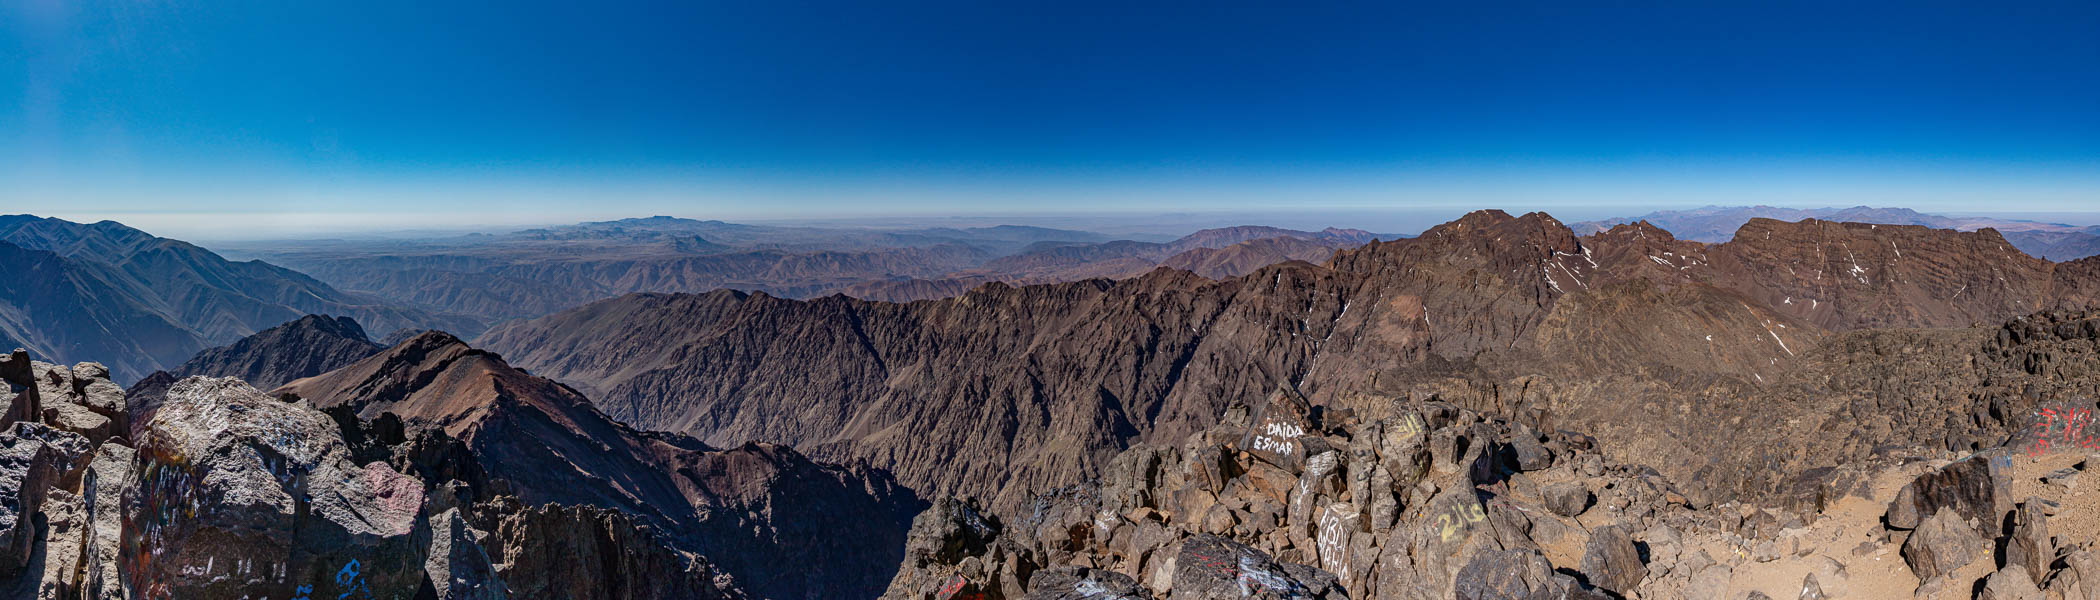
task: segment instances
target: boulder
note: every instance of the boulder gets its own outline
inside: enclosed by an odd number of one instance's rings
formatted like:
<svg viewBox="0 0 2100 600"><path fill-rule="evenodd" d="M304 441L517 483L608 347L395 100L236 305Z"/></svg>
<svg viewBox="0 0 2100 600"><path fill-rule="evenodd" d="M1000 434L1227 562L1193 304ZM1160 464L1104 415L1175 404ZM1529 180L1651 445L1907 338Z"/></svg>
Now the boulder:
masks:
<svg viewBox="0 0 2100 600"><path fill-rule="evenodd" d="M426 526L418 516L423 503L423 484L378 461L361 467L353 463L332 419L302 402L290 403L266 396L236 379L192 377L176 383L140 437L133 484L124 491L121 508L133 543L124 543L118 559L133 594L182 597L386 597L415 595L423 579Z"/></svg>
<svg viewBox="0 0 2100 600"><path fill-rule="evenodd" d="M428 586L438 600L505 600L508 596L502 581L497 577L494 564L478 540L486 534L470 527L456 506L429 517L432 534L424 566Z"/></svg>
<svg viewBox="0 0 2100 600"><path fill-rule="evenodd" d="M1806 574L1803 580L1799 596L1799 600L1828 600L1828 596L1823 591L1814 573Z"/></svg>
<svg viewBox="0 0 2100 600"><path fill-rule="evenodd" d="M1459 600L1526 600L1546 598L1589 599L1603 600L1606 596L1584 589L1571 577L1554 571L1546 559L1535 549L1478 552L1460 571L1454 580L1455 597Z"/></svg>
<svg viewBox="0 0 2100 600"><path fill-rule="evenodd" d="M2030 580L2035 582L2044 581L2049 572L2049 567L2055 556L2047 517L2039 505L2032 503L2024 503L2014 513L2014 525L2005 545L2004 564L2009 567L2017 566L2025 570Z"/></svg>
<svg viewBox="0 0 2100 600"><path fill-rule="evenodd" d="M1081 567L1061 567L1036 572L1029 578L1025 600L1151 600L1153 595L1149 591L1139 586L1132 577L1111 571Z"/></svg>
<svg viewBox="0 0 2100 600"><path fill-rule="evenodd" d="M116 443L106 443L96 448L82 479L82 505L87 517L88 532L83 553L85 560L81 597L92 600L116 600L125 597L119 565L120 549L124 541L122 500L126 488L131 482L136 453L130 448Z"/></svg>
<svg viewBox="0 0 2100 600"><path fill-rule="evenodd" d="M1293 528L1289 533L1294 545L1305 547L1310 546L1316 516L1323 496L1331 496L1336 490L1338 479L1336 473L1340 466L1341 456L1339 452L1328 451L1307 459L1297 482L1290 492L1287 517Z"/></svg>
<svg viewBox="0 0 2100 600"><path fill-rule="evenodd" d="M1976 595L1977 600L2042 600L2042 592L2023 568L2018 566L2007 566L1986 578L1982 590Z"/></svg>
<svg viewBox="0 0 2100 600"><path fill-rule="evenodd" d="M2045 590L2051 599L2072 600L2100 600L2100 558L2096 558L2090 551L2082 548L2069 552L2062 560L2066 567L2055 572L2046 582Z"/></svg>
<svg viewBox="0 0 2100 600"><path fill-rule="evenodd" d="M1311 405L1294 390L1280 388L1254 407L1250 424L1240 443L1240 447L1262 460L1296 474L1302 466L1306 453L1300 438L1316 431L1310 419Z"/></svg>
<svg viewBox="0 0 2100 600"><path fill-rule="evenodd" d="M913 519L913 524L907 535L905 550L907 563L928 564L958 564L964 557L983 554L1001 531L997 518L986 516L974 498L942 498Z"/></svg>
<svg viewBox="0 0 2100 600"><path fill-rule="evenodd" d="M1170 598L1177 600L1208 600L1222 598L1244 598L1271 600L1315 598L1312 588L1261 551L1217 536L1201 535L1186 540L1176 557ZM1324 573L1307 567L1301 573Z"/></svg>
<svg viewBox="0 0 2100 600"><path fill-rule="evenodd" d="M1929 581L1943 574L1950 573L1974 560L1978 549L1983 547L1985 540L1953 507L1942 507L1917 527L1904 542L1900 552L1920 581Z"/></svg>
<svg viewBox="0 0 2100 600"><path fill-rule="evenodd" d="M44 403L41 421L59 430L75 433L84 436L91 445L97 445L110 438L124 433L113 420L82 405L69 402Z"/></svg>
<svg viewBox="0 0 2100 600"><path fill-rule="evenodd" d="M1624 596L1632 592L1648 572L1631 537L1621 525L1610 525L1593 530L1581 560L1581 570L1591 584L1599 588Z"/></svg>
<svg viewBox="0 0 2100 600"><path fill-rule="evenodd" d="M1922 475L1903 487L1891 504L1886 516L1889 528L1912 529L1942 508L1949 508L1978 527L1987 527L2000 522L2003 515L2011 509L2007 478L1987 456L1977 455L1950 464Z"/></svg>
<svg viewBox="0 0 2100 600"><path fill-rule="evenodd" d="M31 367L31 359L26 349L17 348L5 356L0 356L0 382L4 382L14 387L33 387Z"/></svg>
<svg viewBox="0 0 2100 600"><path fill-rule="evenodd" d="M1516 470L1525 472L1545 470L1553 465L1553 453L1538 441L1537 437L1527 432L1520 432L1514 436L1509 444L1509 453Z"/></svg>
<svg viewBox="0 0 2100 600"><path fill-rule="evenodd" d="M1319 513L1315 546L1319 566L1345 583L1355 581L1364 573L1356 565L1367 562L1368 557L1359 557L1357 550L1360 545L1352 543L1364 535L1361 511L1349 503L1341 502L1327 505Z"/></svg>
<svg viewBox="0 0 2100 600"><path fill-rule="evenodd" d="M1591 499L1591 493L1579 482L1564 482L1544 487L1541 491L1543 501L1547 509L1560 516L1573 517L1581 514L1587 509Z"/></svg>
<svg viewBox="0 0 2100 600"><path fill-rule="evenodd" d="M79 435L32 423L15 423L11 428L0 432L0 547L5 554L0 557L0 577L10 577L21 573L29 564L38 539L37 515L53 491L70 488L91 448L87 440Z"/></svg>

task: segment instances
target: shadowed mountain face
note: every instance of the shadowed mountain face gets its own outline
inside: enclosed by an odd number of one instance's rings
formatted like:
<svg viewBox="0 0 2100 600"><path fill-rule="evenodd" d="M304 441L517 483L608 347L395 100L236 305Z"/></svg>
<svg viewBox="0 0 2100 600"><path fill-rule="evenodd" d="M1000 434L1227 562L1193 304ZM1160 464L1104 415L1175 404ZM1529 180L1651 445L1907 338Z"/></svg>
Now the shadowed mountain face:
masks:
<svg viewBox="0 0 2100 600"><path fill-rule="evenodd" d="M504 488L526 502L595 506L620 510L670 534L679 548L704 555L755 595L774 598L827 597L871 597L879 593L896 568L909 520L924 504L881 472L815 463L787 447L753 443L720 450L685 436L638 431L604 417L577 391L510 367L499 356L471 348L448 334L433 332L419 335L371 357L329 373L296 381L275 391L304 397L323 407L342 407L370 420L391 413L413 427L433 427L465 444L491 478L501 478Z"/></svg>
<svg viewBox="0 0 2100 600"><path fill-rule="evenodd" d="M36 354L63 361L93 356L107 363L117 381L132 381L163 365L178 363L207 345L198 333L152 307L151 293L129 282L128 278L101 263L68 260L52 252L33 250L0 240L0 260L10 275L0 279L0 346L29 349Z"/></svg>
<svg viewBox="0 0 2100 600"><path fill-rule="evenodd" d="M309 316L256 333L230 345L204 350L168 373L174 380L196 375L215 377L236 377L260 389L270 389L298 379L326 373L378 353L386 347L371 341L356 321L347 317Z"/></svg>
<svg viewBox="0 0 2100 600"><path fill-rule="evenodd" d="M2057 265L2022 255L1989 230L1972 233L1860 224L1756 221L1727 244L1681 241L1654 227L1633 224L1582 239L1551 217L1482 211L1403 240L1340 252L1323 267L1286 263L1220 282L1166 270L1123 281L1091 281L1017 288L992 283L953 299L900 305L833 297L803 302L729 292L694 295L632 295L494 329L481 340L527 367L587 390L612 416L645 427L687 432L717 444L756 439L790 443L827 460L865 459L926 494L981 494L1005 512L1035 493L1095 473L1114 451L1146 440L1176 440L1212 424L1228 403L1261 397L1280 386L1298 389L1316 403L1371 411L1364 397L1439 393L1527 419L1533 426L1600 427L1633 456L1701 455L1669 465L1676 472L1735 472L1764 455L1707 456L1671 435L1674 419L1638 418L1644 398L1757 389L1802 367L1803 354L1837 333L1862 327L1965 327L2095 298L2088 262ZM1755 489L1756 481L1714 479L1717 493Z"/></svg>
<svg viewBox="0 0 2100 600"><path fill-rule="evenodd" d="M0 316L5 337L56 360L105 360L118 381L129 382L160 368L176 365L201 349L232 342L251 333L313 313L348 315L386 331L403 327L443 327L476 332L483 324L478 319L398 307L377 298L343 292L299 273L258 261L232 262L192 244L161 238L109 221L87 224L20 215L0 216L0 239L10 272L49 274L17 283L0 302L0 315L37 313L28 318ZM79 305L80 310L48 308Z"/></svg>
<svg viewBox="0 0 2100 600"><path fill-rule="evenodd" d="M1984 228L1996 229L2013 246L2030 255L2054 261L2067 261L2100 254L2100 226L2082 227L2043 222L2007 220L1984 217L1951 217L1919 213L1910 209L1859 207L1846 208L1800 209L1755 206L1751 207L1709 207L1691 210L1654 212L1640 217L1617 218L1579 223L1570 226L1579 234L1599 233L1617 225L1644 221L1670 231L1681 239L1712 243L1728 241L1744 225L1755 219L1798 221L1806 219L1886 225L1916 225L1939 229L1973 231Z"/></svg>

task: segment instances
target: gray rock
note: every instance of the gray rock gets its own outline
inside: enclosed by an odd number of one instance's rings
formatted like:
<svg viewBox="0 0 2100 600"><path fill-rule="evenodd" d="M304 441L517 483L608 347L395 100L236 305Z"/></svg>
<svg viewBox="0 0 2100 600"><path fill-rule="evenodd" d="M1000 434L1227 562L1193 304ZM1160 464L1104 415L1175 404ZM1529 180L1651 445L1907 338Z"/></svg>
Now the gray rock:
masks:
<svg viewBox="0 0 2100 600"><path fill-rule="evenodd" d="M71 371L75 377L83 379L100 379L107 380L110 375L108 368L100 363L92 362L80 362L72 367Z"/></svg>
<svg viewBox="0 0 2100 600"><path fill-rule="evenodd" d="M1036 572L1029 578L1025 600L1151 600L1153 594L1141 587L1132 577L1111 571L1081 567L1060 567Z"/></svg>
<svg viewBox="0 0 2100 600"><path fill-rule="evenodd" d="M69 402L57 402L44 404L41 421L56 429L78 434L86 438L91 445L98 445L104 441L123 433L113 420L82 405Z"/></svg>
<svg viewBox="0 0 2100 600"><path fill-rule="evenodd" d="M1805 576L1802 584L1801 591L1799 595L1799 600L1828 600L1828 596L1826 596L1818 582L1815 574L1811 573Z"/></svg>
<svg viewBox="0 0 2100 600"><path fill-rule="evenodd" d="M1733 573L1733 568L1725 564L1714 564L1698 569L1693 573L1685 590L1685 597L1690 598L1718 598L1723 597Z"/></svg>
<svg viewBox="0 0 2100 600"><path fill-rule="evenodd" d="M998 535L1001 528L996 518L987 517L974 498L943 498L915 517L906 541L906 560L921 565L929 563L951 565L959 563L964 557L983 554Z"/></svg>
<svg viewBox="0 0 2100 600"><path fill-rule="evenodd" d="M2047 519L2041 506L2024 502L2014 513L2014 525L2005 547L2005 565L2022 567L2026 572L2030 581L2044 581L2049 572L2049 566L2055 555Z"/></svg>
<svg viewBox="0 0 2100 600"><path fill-rule="evenodd" d="M0 381L15 387L29 387L34 385L31 379L31 359L26 350L22 348L17 348L5 356L0 358Z"/></svg>
<svg viewBox="0 0 2100 600"><path fill-rule="evenodd" d="M1553 463L1553 453L1538 441L1534 435L1519 432L1511 441L1510 448L1517 470L1526 472L1543 470L1551 467Z"/></svg>
<svg viewBox="0 0 2100 600"><path fill-rule="evenodd" d="M1569 517L1577 516L1587 509L1591 500L1591 494L1580 482L1565 482L1547 486L1540 491L1547 509L1560 516Z"/></svg>
<svg viewBox="0 0 2100 600"><path fill-rule="evenodd" d="M1594 530L1586 547L1581 562L1581 570L1592 585L1624 596L1630 593L1647 575L1647 568L1631 538L1622 526L1612 525Z"/></svg>
<svg viewBox="0 0 2100 600"><path fill-rule="evenodd" d="M2080 470L2073 468L2064 468L2044 475L2039 479L2045 484L2059 486L2074 490L2080 475Z"/></svg>
<svg viewBox="0 0 2100 600"><path fill-rule="evenodd" d="M1573 578L1553 571L1551 566L1539 552L1531 550L1483 551L1461 568L1454 580L1455 597L1459 600L1525 600L1551 598L1606 598L1601 594L1583 589Z"/></svg>
<svg viewBox="0 0 2100 600"><path fill-rule="evenodd" d="M439 600L504 600L507 596L506 589L497 576L492 561L477 540L485 534L472 529L461 515L460 508L450 508L430 517L432 535L424 567L428 584Z"/></svg>
<svg viewBox="0 0 2100 600"><path fill-rule="evenodd" d="M1279 388L1254 408L1251 422L1239 446L1262 460L1287 470L1294 474L1298 472L1308 454L1300 438L1316 431L1310 419L1311 405L1293 389Z"/></svg>
<svg viewBox="0 0 2100 600"><path fill-rule="evenodd" d="M1950 573L1974 560L1977 549L1982 547L1984 540L1970 524L1951 507L1941 507L1937 512L1920 524L1904 543L1901 552L1906 562L1921 581L1928 581L1943 574Z"/></svg>
<svg viewBox="0 0 2100 600"><path fill-rule="evenodd" d="M1329 451L1304 460L1303 469L1296 484L1290 492L1287 519L1291 526L1289 534L1294 544L1300 547L1310 547L1321 496L1334 493L1337 483L1336 471L1340 468L1341 453Z"/></svg>
<svg viewBox="0 0 2100 600"><path fill-rule="evenodd" d="M138 544L124 544L119 561L133 593L182 597L296 597L303 591L314 597L414 595L423 580L426 525L418 516L423 503L423 484L378 461L361 467L352 462L332 419L303 403L288 403L266 396L236 379L190 378L175 384L139 440L136 484L124 492L122 509Z"/></svg>
<svg viewBox="0 0 2100 600"><path fill-rule="evenodd" d="M1986 456L1978 455L1948 465L1920 476L1900 490L1896 499L1892 501L1886 516L1889 527L1900 529L1912 529L1942 508L1950 508L1973 523L1984 524L2000 523L2003 515L2011 510L2007 478Z"/></svg>
<svg viewBox="0 0 2100 600"><path fill-rule="evenodd" d="M2041 600L2042 595L2041 591L2024 569L2017 566L2009 566L1989 576L1985 581L1982 591L1976 596L1977 600Z"/></svg>
<svg viewBox="0 0 2100 600"><path fill-rule="evenodd" d="M1177 600L1209 600L1219 598L1251 598L1269 600L1314 598L1312 590L1303 582L1288 573L1268 555L1253 548L1211 535L1200 535L1186 541L1176 557L1171 598Z"/></svg>
<svg viewBox="0 0 2100 600"><path fill-rule="evenodd" d="M2059 570L2047 580L2045 589L2050 598L2060 598L2064 600L2100 600L2100 561L2088 550L2082 548L2069 552L2064 558L2065 568Z"/></svg>
<svg viewBox="0 0 2100 600"><path fill-rule="evenodd" d="M28 566L37 541L36 516L53 490L71 487L69 479L76 477L90 450L87 440L79 435L32 423L17 423L0 434L0 544L6 555L0 557L0 577L15 576Z"/></svg>
<svg viewBox="0 0 2100 600"><path fill-rule="evenodd" d="M91 531L85 541L84 555L86 559L81 597L93 600L115 600L123 598L122 574L119 570L119 552L124 539L122 501L124 491L131 481L136 454L131 448L113 443L105 443L96 449L82 479L82 505Z"/></svg>

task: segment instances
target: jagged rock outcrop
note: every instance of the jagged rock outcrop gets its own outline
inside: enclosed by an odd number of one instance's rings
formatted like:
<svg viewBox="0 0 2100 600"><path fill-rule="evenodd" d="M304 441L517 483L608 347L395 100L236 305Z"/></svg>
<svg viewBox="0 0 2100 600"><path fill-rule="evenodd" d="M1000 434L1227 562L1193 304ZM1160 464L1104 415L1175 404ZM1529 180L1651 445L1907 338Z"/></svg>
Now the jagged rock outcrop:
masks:
<svg viewBox="0 0 2100 600"><path fill-rule="evenodd" d="M54 489L64 490L92 447L83 436L27 422L15 424L0 434L0 552L0 578L24 577L35 578L40 574L34 571L25 575L25 570L40 566L34 564L41 524L39 517Z"/></svg>
<svg viewBox="0 0 2100 600"><path fill-rule="evenodd" d="M342 595L389 597L415 594L423 579L422 539L430 533L419 517L425 485L383 463L354 464L331 419L305 403L290 403L266 396L234 378L198 378L179 381L139 436L137 484L124 491L121 508L129 535L118 559L128 589L140 594L191 597Z"/></svg>

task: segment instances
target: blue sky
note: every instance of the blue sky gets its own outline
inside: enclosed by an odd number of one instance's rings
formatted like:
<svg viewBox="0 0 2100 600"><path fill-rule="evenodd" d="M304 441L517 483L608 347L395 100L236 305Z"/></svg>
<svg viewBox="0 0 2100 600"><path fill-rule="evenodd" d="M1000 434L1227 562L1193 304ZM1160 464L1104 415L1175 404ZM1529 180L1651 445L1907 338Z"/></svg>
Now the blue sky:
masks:
<svg viewBox="0 0 2100 600"><path fill-rule="evenodd" d="M1899 205L1946 212L2091 210L2100 200L2100 4L2089 2L1497 2L1493 3L993 2L121 2L26 0L0 5L0 57L0 98L0 211L115 218L180 230L498 225L659 214L737 219L1094 213L1427 210L1492 206L1576 213L1714 204Z"/></svg>

